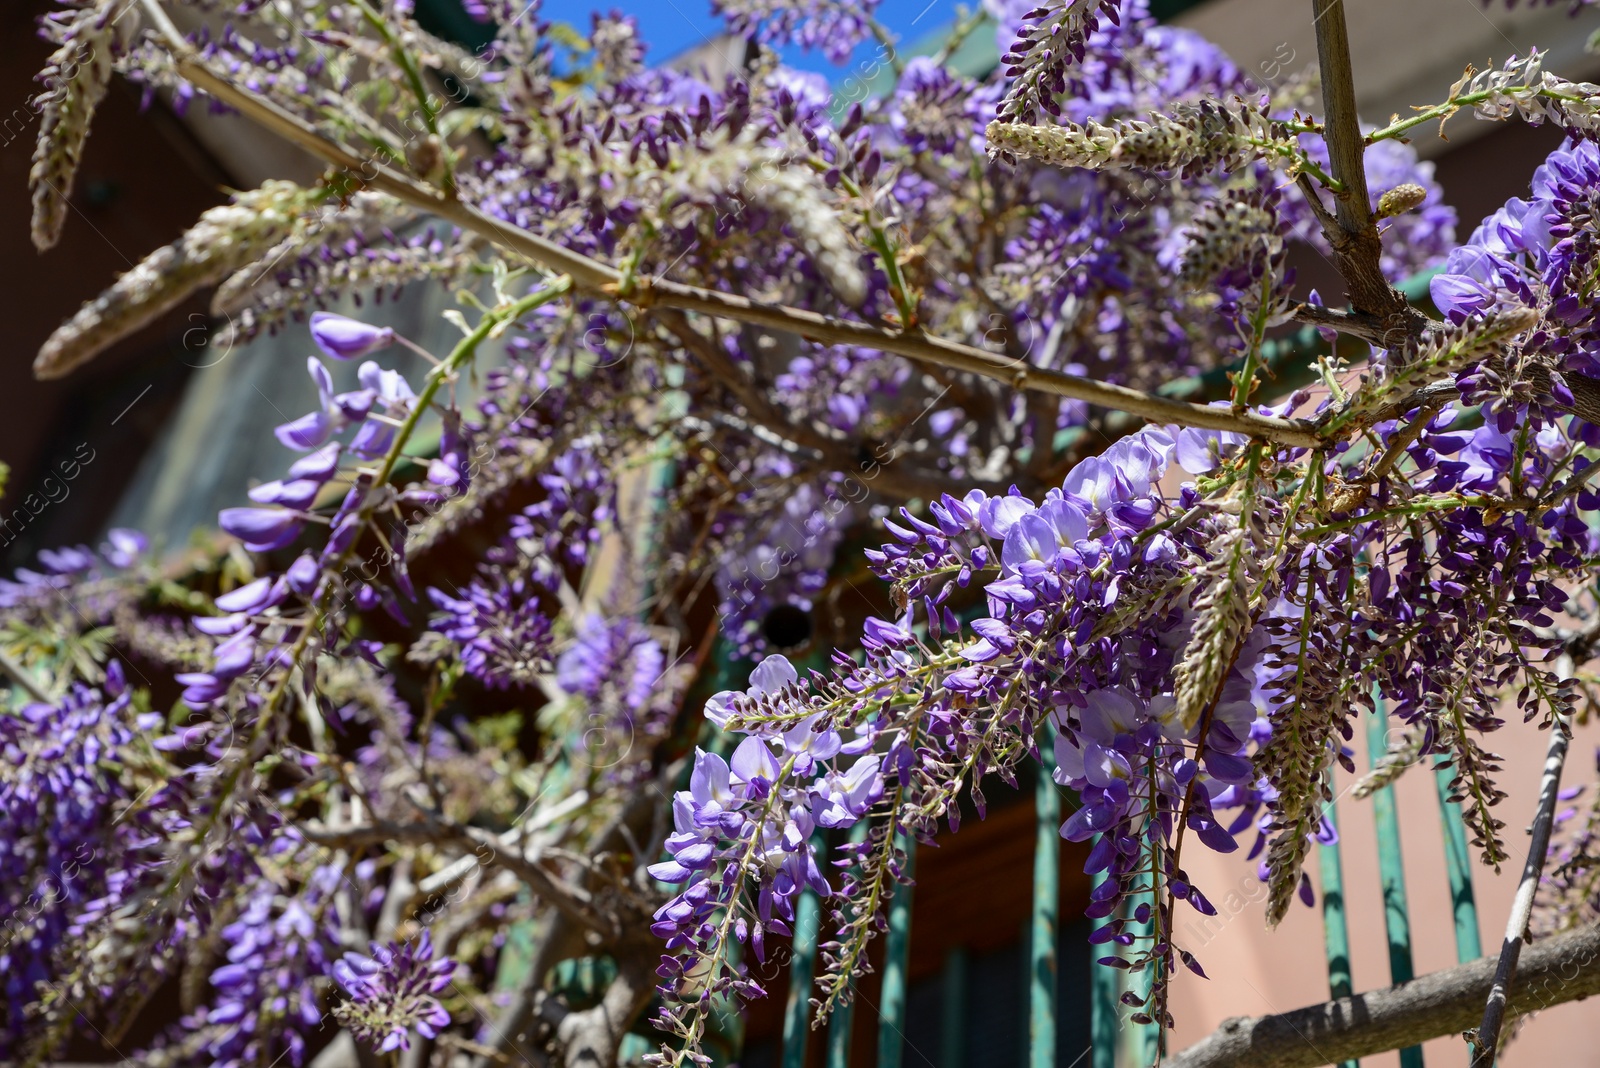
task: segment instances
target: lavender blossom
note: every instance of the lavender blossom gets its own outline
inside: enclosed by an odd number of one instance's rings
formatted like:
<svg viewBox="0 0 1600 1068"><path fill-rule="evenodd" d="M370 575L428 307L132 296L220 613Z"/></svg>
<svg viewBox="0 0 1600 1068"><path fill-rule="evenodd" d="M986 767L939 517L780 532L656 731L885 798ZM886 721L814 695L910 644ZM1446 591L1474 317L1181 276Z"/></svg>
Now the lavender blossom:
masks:
<svg viewBox="0 0 1600 1068"><path fill-rule="evenodd" d="M350 952L333 965L333 974L350 998L335 1007L335 1014L358 1039L385 1053L398 1049L409 1049L412 1033L434 1039L452 1018L435 996L450 988L457 964L446 957L435 961L430 931L424 930L417 940L401 944L373 945L370 958Z"/></svg>
<svg viewBox="0 0 1600 1068"><path fill-rule="evenodd" d="M390 328L378 328L362 322L326 312L317 312L312 315L310 321L311 334L318 347L326 354L337 359L351 359L368 355L392 344L395 332Z"/></svg>
<svg viewBox="0 0 1600 1068"><path fill-rule="evenodd" d="M835 63L843 62L855 47L872 36L871 21L878 0L822 0L802 6L768 0L713 0L713 12L725 19L730 33L753 38L774 46L795 45L808 49L820 49Z"/></svg>

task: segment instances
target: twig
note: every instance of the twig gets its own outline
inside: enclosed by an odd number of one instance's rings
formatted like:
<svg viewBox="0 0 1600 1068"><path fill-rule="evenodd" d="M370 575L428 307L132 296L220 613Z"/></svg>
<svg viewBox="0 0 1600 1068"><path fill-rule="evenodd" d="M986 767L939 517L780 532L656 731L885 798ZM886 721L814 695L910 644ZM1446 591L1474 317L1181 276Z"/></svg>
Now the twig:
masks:
<svg viewBox="0 0 1600 1068"><path fill-rule="evenodd" d="M495 218L373 160L362 158L330 140L295 114L214 72L182 37L166 34L177 70L184 78L263 126L335 166L348 170L364 184L485 237L496 245L571 277L579 287L644 310L660 305L791 332L816 341L874 349L1002 381L1017 389L1049 393L1132 414L1154 422L1238 432L1288 446L1313 447L1321 440L1307 422L1201 406L1062 372L1026 366L976 347L908 329L844 320L802 309L751 300L745 297L659 279L641 278L624 292L622 274L616 269ZM142 0L148 11L160 11L160 0Z"/></svg>
<svg viewBox="0 0 1600 1068"><path fill-rule="evenodd" d="M1382 456L1367 477L1368 482L1375 485L1387 476L1404 453L1420 436L1442 409L1442 404L1435 403L1423 406L1414 419L1399 431L1391 441Z"/></svg>
<svg viewBox="0 0 1600 1068"><path fill-rule="evenodd" d="M615 938L619 933L615 917L608 917L597 912L593 895L583 888L574 886L539 863L538 851L524 852L521 848L509 847L495 834L482 828L460 825L434 818L408 822L383 822L339 828L303 824L299 830L307 840L323 845L349 849L389 842L436 843L452 842L473 848L482 864L500 863L513 872L537 894L571 920L606 937Z"/></svg>
<svg viewBox="0 0 1600 1068"><path fill-rule="evenodd" d="M541 809L516 826L498 836L500 847L512 849L524 849L532 843L532 836L589 802L590 797L587 791L578 790L554 805ZM418 884L418 890L424 894L433 894L456 882L482 863L474 853L458 858L444 869L422 879Z"/></svg>
<svg viewBox="0 0 1600 1068"><path fill-rule="evenodd" d="M1492 985L1486 1000L1481 1023L1472 1040L1475 1051L1470 1068L1492 1068L1496 1061L1501 1031L1506 1015L1523 945L1530 937L1528 927L1551 836L1563 767L1570 740L1568 716L1558 713L1554 718L1541 783L1539 801L1532 827L1528 854L1510 914ZM1573 673L1573 657L1564 653L1558 659L1557 672L1569 680Z"/></svg>
<svg viewBox="0 0 1600 1068"><path fill-rule="evenodd" d="M1327 327L1379 346L1387 346L1386 331L1383 322L1375 317L1357 312L1345 312L1305 302L1301 302L1293 307L1291 314L1295 321L1319 327Z"/></svg>
<svg viewBox="0 0 1600 1068"><path fill-rule="evenodd" d="M19 664L7 654L0 650L0 670L37 702L50 703L51 698L37 683L23 666Z"/></svg>
<svg viewBox="0 0 1600 1068"><path fill-rule="evenodd" d="M1324 125L1332 173L1344 188L1344 193L1336 197L1336 214L1339 225L1350 235L1360 234L1373 226L1364 163L1364 145L1359 127L1350 50L1343 0L1312 0L1325 113Z"/></svg>

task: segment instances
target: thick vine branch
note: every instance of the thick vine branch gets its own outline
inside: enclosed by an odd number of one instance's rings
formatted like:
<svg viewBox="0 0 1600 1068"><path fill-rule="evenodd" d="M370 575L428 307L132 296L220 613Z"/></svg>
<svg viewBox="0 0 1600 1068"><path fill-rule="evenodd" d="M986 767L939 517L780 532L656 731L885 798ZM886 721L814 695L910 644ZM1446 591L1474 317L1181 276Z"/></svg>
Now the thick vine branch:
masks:
<svg viewBox="0 0 1600 1068"><path fill-rule="evenodd" d="M215 72L169 23L158 0L143 0L184 78L261 125L367 185L482 236L506 250L570 276L579 287L645 310L655 306L680 309L798 334L814 341L873 349L1006 382L1014 388L1049 393L1132 414L1154 422L1238 432L1289 446L1314 447L1320 440L1307 422L1202 406L1062 372L1024 365L977 347L912 330L840 319L805 310L661 279L642 278L627 286L617 269L483 213L476 208L331 141L298 116ZM36 376L51 378L55 368L35 364Z"/></svg>
<svg viewBox="0 0 1600 1068"><path fill-rule="evenodd" d="M1385 327L1382 321L1364 313L1343 311L1305 302L1294 305L1290 313L1295 321L1318 327L1326 327L1382 347L1386 344Z"/></svg>
<svg viewBox="0 0 1600 1068"><path fill-rule="evenodd" d="M1460 1033L1476 1024L1494 981L1496 962L1488 957L1386 989L1342 998L1280 1014L1227 1019L1215 1032L1168 1061L1169 1068L1310 1068L1377 1054L1440 1036ZM1507 1016L1517 1016L1600 993L1600 923L1553 937L1531 946L1523 956L1519 983L1508 999Z"/></svg>
<svg viewBox="0 0 1600 1068"><path fill-rule="evenodd" d="M1333 250L1353 309L1383 323L1383 332L1393 339L1419 334L1427 322L1385 278L1380 267L1382 242L1372 216L1364 162L1365 143L1360 131L1343 0L1312 0L1325 113L1324 128L1333 177L1341 184L1332 221L1316 203L1324 234Z"/></svg>

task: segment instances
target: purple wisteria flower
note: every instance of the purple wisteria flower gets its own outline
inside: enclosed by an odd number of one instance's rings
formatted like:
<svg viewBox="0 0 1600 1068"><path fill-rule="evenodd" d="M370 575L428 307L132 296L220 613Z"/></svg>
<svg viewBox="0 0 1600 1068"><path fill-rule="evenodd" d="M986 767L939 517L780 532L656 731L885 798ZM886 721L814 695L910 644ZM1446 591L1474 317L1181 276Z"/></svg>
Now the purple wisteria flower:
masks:
<svg viewBox="0 0 1600 1068"><path fill-rule="evenodd" d="M375 459L385 454L394 440L395 423L409 415L417 397L409 382L397 371L384 369L372 361L365 361L358 370L358 379L364 388L360 394L372 397L369 413L350 443L351 451L362 458Z"/></svg>
<svg viewBox="0 0 1600 1068"><path fill-rule="evenodd" d="M826 896L832 893L810 840L817 827L842 828L857 824L883 796L882 758L871 752L871 733L847 742L817 714L786 724L749 722L760 708L782 707L798 695L798 673L784 656L772 655L757 667L746 692L725 691L707 701L707 717L748 733L727 760L716 753L697 750L689 787L673 799L674 830L665 843L671 859L651 866L650 873L663 882L686 884L680 893L655 913L653 931L665 939L670 951L689 950L691 957L664 956L659 974L671 987L694 973L693 959L720 953L729 937L749 944L759 960L765 958L765 932L790 933L796 897L807 886ZM759 884L754 916L728 909L730 895L738 894L737 872L755 870ZM748 993L755 989L747 979L730 981ZM708 921L720 911L724 919L714 925Z"/></svg>
<svg viewBox="0 0 1600 1068"><path fill-rule="evenodd" d="M67 980L62 955L104 909L144 890L159 867L158 847L164 801L172 792L164 788L145 798L143 810L129 814L131 795L119 768L139 736L160 726L160 714L138 713L120 661L112 660L106 667L103 687L76 685L54 703L29 703L0 714L0 905L6 918L0 945L0 989L6 998L0 1012L0 1058L22 1057L29 1038L37 1035L37 1020L30 1009L43 990Z"/></svg>
<svg viewBox="0 0 1600 1068"><path fill-rule="evenodd" d="M802 6L767 0L713 0L713 12L726 20L729 32L775 46L796 45L808 49L820 49L835 63L843 62L856 46L871 37L870 20L879 0L815 0Z"/></svg>
<svg viewBox="0 0 1600 1068"><path fill-rule="evenodd" d="M466 672L495 689L529 685L549 669L559 588L567 567L581 567L615 513L614 486L594 452L594 443L585 440L558 457L538 479L546 498L512 516L506 536L489 552L479 575L460 588L426 590L437 610L430 626L457 646Z"/></svg>
<svg viewBox="0 0 1600 1068"><path fill-rule="evenodd" d="M369 355L393 343L396 336L392 328L378 327L329 312L316 312L310 318L310 331L316 344L325 354L338 359L347 360Z"/></svg>
<svg viewBox="0 0 1600 1068"><path fill-rule="evenodd" d="M332 378L326 367L316 357L308 357L307 368L318 392L319 406L317 410L276 428L276 436L287 447L301 451L308 451L322 446L347 425L365 417L373 403L374 395L367 389L339 394L334 394Z"/></svg>
<svg viewBox="0 0 1600 1068"><path fill-rule="evenodd" d="M140 560L149 549L149 540L142 532L126 528L113 528L107 531L105 544L101 547L101 552L105 559L115 567L124 568L131 567Z"/></svg>
<svg viewBox="0 0 1600 1068"><path fill-rule="evenodd" d="M324 917L331 896L346 885L342 865L315 868L301 893L287 898L276 884L266 880L254 885L239 917L221 930L226 962L211 971L209 979L215 994L212 1005L193 1024L208 1031L206 1050L218 1068L242 1068L280 1056L285 1064L299 1066L305 1062L306 1035L318 1029L323 1019L319 986L335 960L340 931Z"/></svg>
<svg viewBox="0 0 1600 1068"><path fill-rule="evenodd" d="M451 1022L451 1015L435 997L451 986L457 965L447 957L435 961L430 932L425 930L416 940L401 944L371 945L372 957L349 953L333 965L333 974L350 998L334 1007L335 1015L357 1038L383 1052L409 1048L412 1033L432 1039Z"/></svg>
<svg viewBox="0 0 1600 1068"><path fill-rule="evenodd" d="M1542 320L1532 341L1560 360L1560 370L1600 377L1600 324L1589 289L1600 246L1592 228L1596 213L1596 188L1600 186L1600 145L1571 141L1552 152L1534 174L1529 199L1513 198L1483 221L1465 244L1451 251L1442 271L1431 280L1430 293L1441 312L1455 324L1490 311L1527 307L1538 309ZM1461 381L1470 396L1478 379L1475 367Z"/></svg>
<svg viewBox="0 0 1600 1068"><path fill-rule="evenodd" d="M665 653L646 627L629 618L607 620L598 613L589 613L579 621L574 643L556 659L556 681L566 692L580 695L597 705L614 705L620 728L631 729L646 710L665 666Z"/></svg>

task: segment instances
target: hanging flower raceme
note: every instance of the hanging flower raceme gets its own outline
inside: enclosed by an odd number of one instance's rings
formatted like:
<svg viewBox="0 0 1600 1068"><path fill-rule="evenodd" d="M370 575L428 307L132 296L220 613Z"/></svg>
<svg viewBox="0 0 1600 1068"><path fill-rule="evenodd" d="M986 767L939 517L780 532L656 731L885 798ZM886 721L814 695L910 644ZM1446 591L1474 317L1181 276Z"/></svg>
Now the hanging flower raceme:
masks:
<svg viewBox="0 0 1600 1068"><path fill-rule="evenodd" d="M1060 115L1058 97L1066 92L1065 71L1072 63L1084 61L1088 39L1104 19L1114 24L1120 20L1121 0L1051 0L1025 13L1017 36L1000 60L1013 84L998 109L1001 121L1035 122L1041 114Z"/></svg>
<svg viewBox="0 0 1600 1068"><path fill-rule="evenodd" d="M9 997L0 1057L57 1056L77 1017L113 1016L181 973L186 1009L142 1060L303 1065L325 1008L373 1056L507 1058L527 1042L559 1061L590 990L532 991L504 1009L476 995L513 968L524 929L563 953L568 920L628 986L643 926L660 938L665 1062L694 1062L722 995L759 996L773 936L794 933L808 891L827 900L817 1000L828 1010L850 997L918 841L927 843L1035 760L1070 800L1059 833L1086 846L1096 958L1150 978L1127 1002L1134 1022L1168 1025L1167 984L1199 963L1182 943L1185 910L1216 911L1190 874L1195 850L1234 852L1267 883L1269 921L1311 897L1307 859L1334 837L1326 809L1355 719L1382 706L1400 730L1371 783L1441 761L1484 857L1503 859L1492 733L1504 693L1551 726L1575 698L1550 668L1575 647L1564 621L1592 615L1600 492L1590 487L1600 430L1578 418L1600 387L1594 146L1568 143L1460 249L1434 177L1392 125L1362 142L1378 233L1352 245L1394 282L1445 259L1433 292L1445 324L1418 308L1391 349L1352 364L1349 340L1317 365L1322 391L1258 407L1291 349L1266 338L1291 317L1365 340L1375 325L1294 292L1292 242L1323 243L1312 194L1342 192L1310 80L1290 73L1264 87L1193 31L1156 24L1146 0L990 0L1004 61L978 80L933 57L912 57L882 99L851 100L760 48L722 78L648 67L633 19L601 15L575 37L518 0L471 0L489 43L469 56L414 33L415 4L318 5L311 50L285 36L279 5L246 0L190 25L187 52L125 0L68 0L47 84L59 188L43 199L40 232L53 241L88 115L114 65L181 104L199 91L173 74L178 52L213 70L217 106L252 96L357 156L373 147L325 104L360 100L365 122L419 133L383 163L406 179L356 191L339 174L247 192L117 282L48 344L40 368L56 374L213 282L230 345L303 320L316 401L274 433L296 457L218 516L230 539L163 564L134 533L48 550L0 590L19 713L0 719L0 895L23 920L0 956ZM1553 122L1592 140L1600 91L1547 73L1534 53L1458 82L1439 109ZM844 55L877 36L876 0L722 0L716 9L738 35ZM865 559L890 596L822 669L791 664L835 584L845 534L869 520L886 534ZM415 376L387 356L405 337L328 309L415 295L414 281L461 294L450 354ZM1132 420L1035 388L1053 372L1220 404L1202 421L1241 433L1149 426L1111 443ZM982 347L1017 374L979 375L874 348L888 329L906 343ZM703 736L688 683L725 651L763 658L745 686L706 700ZM469 1001L498 1017L457 1043L453 974L424 932L438 909ZM1546 889L1592 911L1587 829ZM411 104L422 68L471 84L474 101ZM521 256L543 243L598 260L552 278ZM131 692L114 656L152 678ZM683 291L724 295L682 312ZM491 343L505 362L470 364Z"/></svg>
<svg viewBox="0 0 1600 1068"><path fill-rule="evenodd" d="M314 869L300 893L286 897L278 885L266 879L253 886L238 917L221 930L226 962L211 971L209 979L214 995L211 1006L191 1024L209 1034L206 1051L218 1068L246 1068L264 1058L279 1058L296 1068L305 1063L306 1037L322 1024L320 984L336 965L340 931L325 917L334 894L347 886L343 868L323 865Z"/></svg>
<svg viewBox="0 0 1600 1068"><path fill-rule="evenodd" d="M648 746L666 732L674 716L670 702L678 690L664 680L668 667L664 650L648 629L630 617L607 619L598 613L590 613L579 619L574 642L557 658L554 666L557 685L581 701L588 727L581 736L585 762L598 767L612 767L649 751Z"/></svg>
<svg viewBox="0 0 1600 1068"><path fill-rule="evenodd" d="M457 965L447 957L435 960L430 932L424 930L416 940L402 944L372 945L370 957L348 952L333 968L333 974L349 997L334 1008L335 1015L359 1039L381 1052L409 1049L413 1034L432 1040L452 1019L436 996L450 988Z"/></svg>
<svg viewBox="0 0 1600 1068"><path fill-rule="evenodd" d="M760 709L775 709L779 714L761 726L753 726L729 759L698 749L689 786L673 799L674 832L665 843L671 859L649 868L654 878L686 887L656 912L652 929L675 955L663 957L659 975L679 997L692 1002L726 990L758 997L763 991L746 973L724 966L730 939L749 944L757 959L765 961L767 931L791 934L797 896L806 886L826 896L833 892L821 871L811 838L818 827L850 827L882 797L883 779L869 734L847 742L817 714L790 722L786 710L802 697L797 672L785 657L774 654L755 668L748 691L719 693L708 700L706 712L711 721L730 725L757 719ZM753 910L742 903L745 872L754 873L758 886Z"/></svg>
<svg viewBox="0 0 1600 1068"><path fill-rule="evenodd" d="M615 514L613 481L598 460L595 441L580 441L552 461L548 470L538 476L546 497L512 516L506 535L487 553L476 577L464 586L450 591L432 587L426 592L438 610L429 625L457 648L465 671L493 689L532 685L549 668L558 595L568 568L582 568Z"/></svg>
<svg viewBox="0 0 1600 1068"><path fill-rule="evenodd" d="M0 946L0 970L8 1007L0 1016L0 1055L17 1058L48 1029L70 1026L79 1012L56 997L43 1009L40 1003L53 990L90 1005L102 996L94 984L115 974L132 950L125 929L105 922L160 883L165 869L162 847L194 817L183 782L154 785L140 793L123 771L126 764L143 761L139 739L160 727L162 715L138 711L121 662L108 663L101 687L76 684L56 701L30 703L0 716L0 902L7 918ZM95 972L75 969L67 962L93 945L100 961ZM231 856L224 858L247 871L251 862Z"/></svg>
<svg viewBox="0 0 1600 1068"><path fill-rule="evenodd" d="M741 37L753 38L775 46L792 45L823 50L830 60L841 63L856 45L871 38L871 21L879 0L821 0L803 7L766 0L714 0L712 9L726 20L730 32Z"/></svg>
<svg viewBox="0 0 1600 1068"><path fill-rule="evenodd" d="M1018 495L945 497L930 506L931 523L906 512L886 526L897 540L868 558L920 612L933 645L915 636L907 621L869 620L862 636L865 664L842 663L832 678L802 679L782 656L763 660L744 694L719 694L707 701L706 717L746 736L726 762L715 753L698 753L691 788L677 796L669 861L652 868L653 875L688 887L657 914L656 930L672 952L661 973L687 1002L720 988L757 993L748 977L723 961L727 937L760 944L766 929L787 930L795 891L811 882L815 828L847 827L868 816L883 795L897 798L889 817L900 827L841 853L849 875L834 908L843 934L830 948L831 974L846 974L861 957L873 915L898 875L897 836L930 833L934 821L949 815L968 768L1008 773L1047 718L1058 727L1055 778L1083 801L1061 830L1073 840L1099 836L1089 867L1111 875L1089 909L1092 916L1110 917L1156 866L1198 911L1213 909L1182 877L1173 859L1176 819L1210 848L1231 851L1236 844L1210 805L1255 780L1248 753L1255 712L1251 672L1266 636L1245 642L1209 716L1186 722L1173 692L1175 671L1200 625L1186 598L1195 586L1195 557L1229 536L1222 518L1193 518L1179 534L1173 521L1198 498L1191 485L1174 507L1157 486L1176 456L1202 473L1236 468L1244 442L1236 435L1152 427L1079 465L1039 503ZM971 591L984 594L968 641L954 606L971 604ZM756 876L752 905L741 905L741 870ZM1106 937L1131 944L1120 917L1105 926Z"/></svg>

